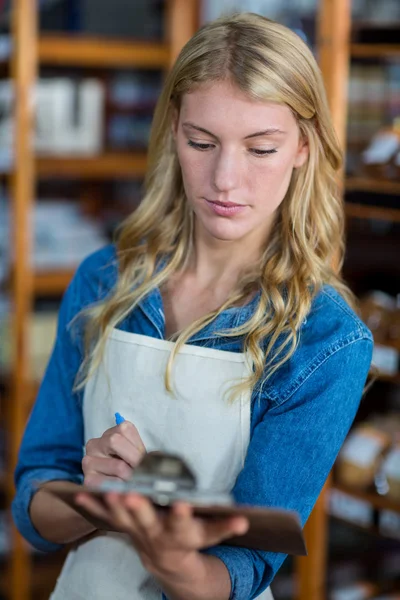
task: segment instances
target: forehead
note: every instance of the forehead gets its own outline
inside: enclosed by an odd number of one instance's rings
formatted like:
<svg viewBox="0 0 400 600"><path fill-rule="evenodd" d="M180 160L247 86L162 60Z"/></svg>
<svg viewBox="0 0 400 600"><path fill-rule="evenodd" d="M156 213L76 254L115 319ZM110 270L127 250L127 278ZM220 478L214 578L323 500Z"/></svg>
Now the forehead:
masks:
<svg viewBox="0 0 400 600"><path fill-rule="evenodd" d="M247 129L253 127L255 131L272 127L281 129L285 131L297 128L297 123L289 107L278 102L257 100L246 94L230 81L222 81L205 84L201 84L191 91L183 95L180 110L181 121L188 120L210 130L214 133L215 128L221 129L224 125L230 125L239 133L246 129L245 135L254 132Z"/></svg>

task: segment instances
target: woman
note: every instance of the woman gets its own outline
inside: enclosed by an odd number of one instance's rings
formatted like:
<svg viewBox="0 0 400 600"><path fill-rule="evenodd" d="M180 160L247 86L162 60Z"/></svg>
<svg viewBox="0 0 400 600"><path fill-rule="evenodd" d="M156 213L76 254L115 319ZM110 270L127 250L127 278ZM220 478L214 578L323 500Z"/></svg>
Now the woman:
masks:
<svg viewBox="0 0 400 600"><path fill-rule="evenodd" d="M169 517L163 521L144 498L132 495L124 499L111 494L105 510L83 495L79 500L90 516L106 518L117 533L96 531L95 526L33 483L38 480L70 480L96 484L108 478L128 479L146 451L175 451L187 459L199 476L201 486L232 492L238 502L295 509L305 523L355 416L371 362L372 336L350 307L351 294L332 266L343 249L343 208L334 180L342 160L330 119L320 74L309 49L292 31L257 15L244 14L220 19L203 27L186 45L168 77L155 114L149 153L149 168L145 197L136 212L123 225L117 243L84 260L63 298L55 347L23 440L17 472L13 515L20 530L37 548L51 550L75 541L52 598L57 599L121 598L187 600L268 598L268 588L285 556L221 544L224 540L247 529L246 519L238 518L211 525L193 518L187 504L177 504ZM122 412L127 422L113 427L114 412Z"/></svg>

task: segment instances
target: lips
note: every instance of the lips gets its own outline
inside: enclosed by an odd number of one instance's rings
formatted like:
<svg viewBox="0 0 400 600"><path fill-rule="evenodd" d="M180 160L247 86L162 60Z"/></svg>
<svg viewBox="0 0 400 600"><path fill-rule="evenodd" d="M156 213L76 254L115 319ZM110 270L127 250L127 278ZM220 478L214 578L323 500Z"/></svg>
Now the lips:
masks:
<svg viewBox="0 0 400 600"><path fill-rule="evenodd" d="M221 217L234 217L242 213L247 209L246 205L238 204L230 202L224 202L213 200L204 199L208 206L213 212L215 214Z"/></svg>
<svg viewBox="0 0 400 600"><path fill-rule="evenodd" d="M244 205L234 203L230 202L223 202L215 200L207 200L210 202L217 205L224 207L230 208L239 207L243 207Z"/></svg>

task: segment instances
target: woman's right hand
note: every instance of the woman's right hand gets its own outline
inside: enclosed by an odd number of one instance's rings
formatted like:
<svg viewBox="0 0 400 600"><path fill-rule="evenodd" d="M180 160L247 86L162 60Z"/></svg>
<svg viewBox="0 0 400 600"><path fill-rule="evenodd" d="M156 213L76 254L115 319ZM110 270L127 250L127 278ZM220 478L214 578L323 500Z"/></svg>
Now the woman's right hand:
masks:
<svg viewBox="0 0 400 600"><path fill-rule="evenodd" d="M86 445L86 454L82 461L82 467L84 475L84 485L96 486L107 480L121 480L126 481L131 478L134 468L139 464L146 453L145 447L135 426L130 421L124 421L123 423L106 430L100 438L94 438L89 440Z"/></svg>

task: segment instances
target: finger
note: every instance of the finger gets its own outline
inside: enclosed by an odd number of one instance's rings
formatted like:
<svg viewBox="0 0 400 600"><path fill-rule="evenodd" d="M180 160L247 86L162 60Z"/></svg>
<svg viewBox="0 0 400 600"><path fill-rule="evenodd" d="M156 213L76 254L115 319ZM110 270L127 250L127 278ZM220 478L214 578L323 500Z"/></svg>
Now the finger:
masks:
<svg viewBox="0 0 400 600"><path fill-rule="evenodd" d="M116 456L124 461L134 469L141 461L143 457L143 451L131 443L128 438L123 435L121 431L115 430L109 435L101 437L102 453L106 456ZM125 424L123 424L118 427L120 428Z"/></svg>
<svg viewBox="0 0 400 600"><path fill-rule="evenodd" d="M140 537L140 532L134 518L125 505L124 500L122 496L114 493L110 493L105 495L105 501L110 509L115 524L123 531L128 533L138 541Z"/></svg>
<svg viewBox="0 0 400 600"><path fill-rule="evenodd" d="M136 494L127 494L124 499L125 506L134 518L137 526L143 530L147 536L153 539L162 533L163 529L163 524L155 509L149 500Z"/></svg>
<svg viewBox="0 0 400 600"><path fill-rule="evenodd" d="M208 545L215 545L234 536L244 535L248 531L249 523L245 517L235 517L233 518L214 521L209 521L202 519L203 525L204 542Z"/></svg>
<svg viewBox="0 0 400 600"><path fill-rule="evenodd" d="M82 458L82 468L85 476L92 474L99 474L109 476L126 481L132 477L132 468L124 461L120 459L109 457L103 458L87 455Z"/></svg>
<svg viewBox="0 0 400 600"><path fill-rule="evenodd" d="M128 439L142 454L146 454L146 448L135 425L129 421L124 421L118 428L122 435Z"/></svg>
<svg viewBox="0 0 400 600"><path fill-rule="evenodd" d="M193 509L188 503L178 502L173 505L171 510L166 520L166 526L168 530L172 533L178 533L181 531L186 529L192 525L193 517Z"/></svg>

